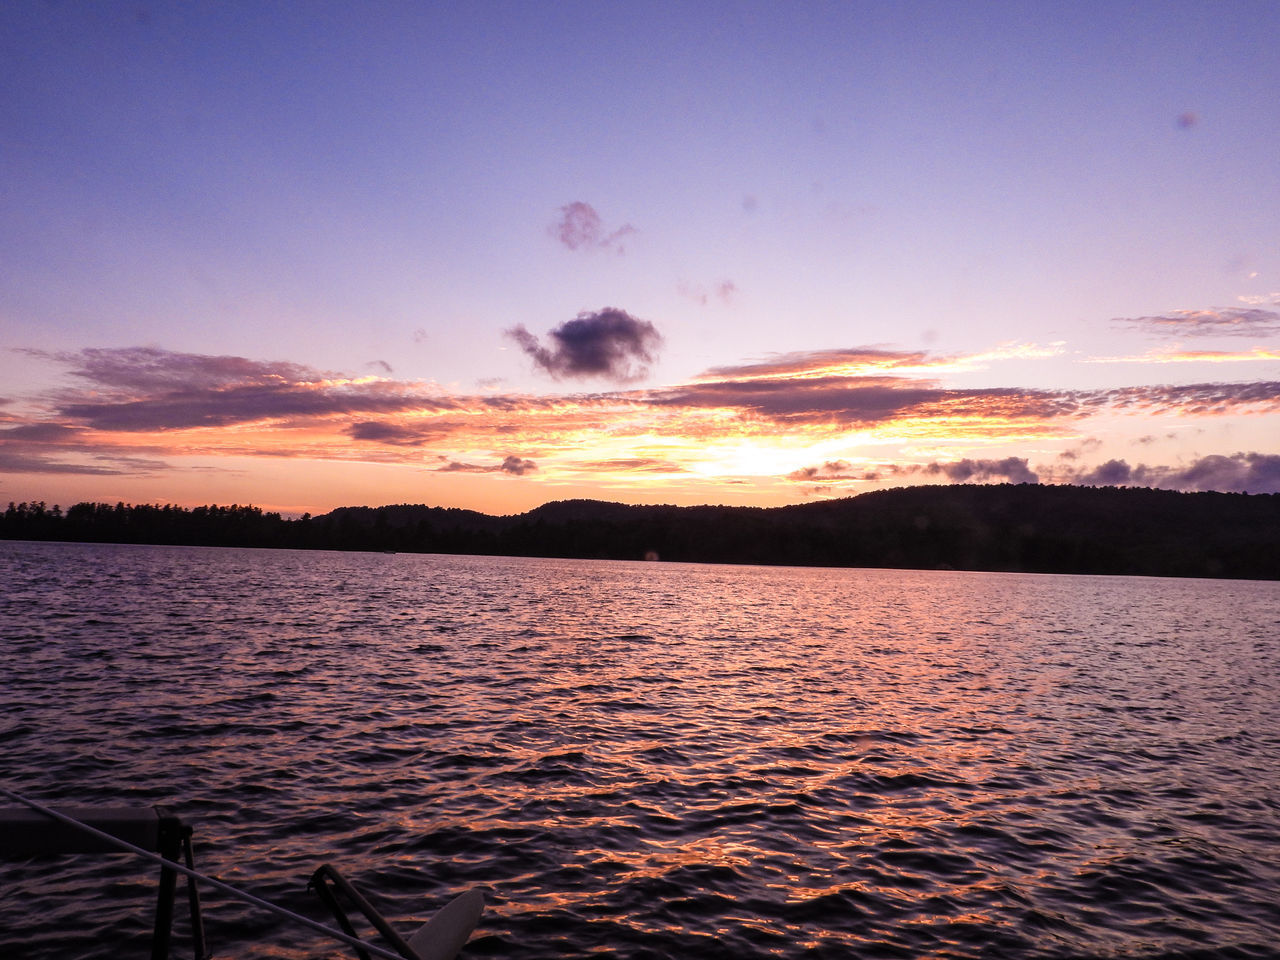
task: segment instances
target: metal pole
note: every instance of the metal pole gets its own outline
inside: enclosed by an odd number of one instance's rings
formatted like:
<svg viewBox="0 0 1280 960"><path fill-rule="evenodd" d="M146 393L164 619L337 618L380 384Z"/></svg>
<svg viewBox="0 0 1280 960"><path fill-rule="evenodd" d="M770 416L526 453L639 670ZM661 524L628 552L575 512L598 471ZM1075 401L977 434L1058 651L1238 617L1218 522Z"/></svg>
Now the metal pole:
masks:
<svg viewBox="0 0 1280 960"><path fill-rule="evenodd" d="M271 903L207 875L203 874L69 817L43 804L25 797L1 786L0 793L65 824L78 828L106 843L135 854L193 879L201 881L237 899L291 920L314 931L354 947L362 948L384 960L406 960L403 956L334 929Z"/></svg>
<svg viewBox="0 0 1280 960"><path fill-rule="evenodd" d="M414 952L408 943L386 920L359 890L358 890L330 864L324 864L312 874L312 881L323 887L325 877L329 878L365 916L384 937L406 958L414 958Z"/></svg>
<svg viewBox="0 0 1280 960"><path fill-rule="evenodd" d="M152 945L152 960L167 960L172 932L177 874L167 866L162 866L159 884ZM169 824L162 822L158 839L158 846L162 859L176 860L180 854L180 839Z"/></svg>

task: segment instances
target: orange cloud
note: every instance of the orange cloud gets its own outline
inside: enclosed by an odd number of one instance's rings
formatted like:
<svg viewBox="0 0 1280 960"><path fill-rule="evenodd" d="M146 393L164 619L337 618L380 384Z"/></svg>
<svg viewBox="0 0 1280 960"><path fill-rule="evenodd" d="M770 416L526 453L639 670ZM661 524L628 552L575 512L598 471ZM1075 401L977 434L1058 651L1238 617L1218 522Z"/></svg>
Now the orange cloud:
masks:
<svg viewBox="0 0 1280 960"><path fill-rule="evenodd" d="M1106 390L1067 390L1006 387L955 388L916 374L1031 349L1015 346L966 357L866 348L796 353L753 364L714 368L692 382L661 388L550 395L447 393L430 384L312 370L300 364L175 353L148 348L43 355L66 365L76 384L35 399L35 413L7 416L8 427L0 430L0 469L32 473L133 474L163 470L174 458L259 456L407 464L431 471L493 473L550 480L570 472L625 475L695 474L702 477L745 475L786 475L779 451L815 448L817 444L894 439L1030 442L1074 431L1082 420L1107 414L1218 416L1230 414L1268 414L1280 410L1280 383L1272 381L1126 387Z"/></svg>
<svg viewBox="0 0 1280 960"><path fill-rule="evenodd" d="M1190 350L1154 350L1139 356L1104 357L1088 358L1087 363L1138 363L1155 364L1201 362L1219 363L1280 360L1280 349L1259 347L1246 351Z"/></svg>

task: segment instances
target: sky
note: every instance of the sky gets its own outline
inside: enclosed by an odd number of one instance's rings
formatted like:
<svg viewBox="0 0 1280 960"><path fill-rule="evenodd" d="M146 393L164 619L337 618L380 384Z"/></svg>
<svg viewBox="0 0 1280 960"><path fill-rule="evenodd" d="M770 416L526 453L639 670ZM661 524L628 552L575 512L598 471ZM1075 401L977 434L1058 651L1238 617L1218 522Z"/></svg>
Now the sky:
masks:
<svg viewBox="0 0 1280 960"><path fill-rule="evenodd" d="M359 504L422 503L508 514L576 496L637 503L780 505L920 483L1086 483L1259 493L1280 491L1280 8L1275 2L779 3L32 3L0 6L0 501L254 504L291 515Z"/></svg>

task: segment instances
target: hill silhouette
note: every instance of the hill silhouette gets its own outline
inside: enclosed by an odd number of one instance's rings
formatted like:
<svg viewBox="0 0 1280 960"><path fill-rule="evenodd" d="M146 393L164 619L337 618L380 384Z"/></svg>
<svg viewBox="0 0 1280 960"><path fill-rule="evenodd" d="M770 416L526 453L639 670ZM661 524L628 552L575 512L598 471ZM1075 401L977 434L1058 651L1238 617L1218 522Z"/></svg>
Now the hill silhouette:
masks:
<svg viewBox="0 0 1280 960"><path fill-rule="evenodd" d="M175 506L78 504L64 513L41 504L11 504L0 518L0 538L44 539L619 559L658 558L671 561L1280 579L1280 494L1183 493L1153 489L1007 484L909 487L782 507L632 505L590 500L557 500L520 515L498 517L467 510L405 504L374 507L343 507L321 516L291 520L250 506L179 508Z"/></svg>

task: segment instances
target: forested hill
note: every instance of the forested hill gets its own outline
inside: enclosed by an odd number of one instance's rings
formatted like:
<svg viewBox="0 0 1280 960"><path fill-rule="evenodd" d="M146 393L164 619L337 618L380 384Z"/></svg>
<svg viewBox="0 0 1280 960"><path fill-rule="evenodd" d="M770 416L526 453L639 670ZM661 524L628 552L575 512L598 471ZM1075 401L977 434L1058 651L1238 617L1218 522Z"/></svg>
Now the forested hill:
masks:
<svg viewBox="0 0 1280 960"><path fill-rule="evenodd" d="M471 511L414 505L340 508L322 516L290 520L254 507L178 507L78 504L65 512L39 504L12 505L0 518L0 538L338 549L740 563L925 568L1280 579L1280 494L1251 495L1023 484L909 487L779 508L639 506L584 500L553 502L518 516L494 517Z"/></svg>

